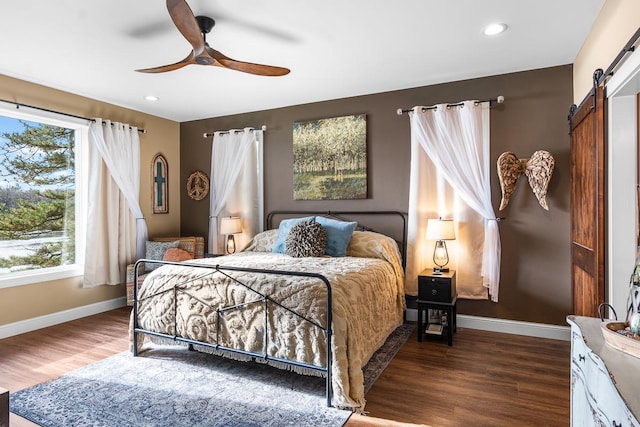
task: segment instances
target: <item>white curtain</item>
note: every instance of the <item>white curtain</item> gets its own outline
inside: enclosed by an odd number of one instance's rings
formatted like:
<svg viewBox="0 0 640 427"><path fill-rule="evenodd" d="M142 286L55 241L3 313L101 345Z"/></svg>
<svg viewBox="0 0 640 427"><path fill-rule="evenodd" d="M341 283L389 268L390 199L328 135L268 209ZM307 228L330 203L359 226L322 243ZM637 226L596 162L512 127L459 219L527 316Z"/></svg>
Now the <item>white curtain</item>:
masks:
<svg viewBox="0 0 640 427"><path fill-rule="evenodd" d="M218 234L220 216L240 216L243 224L243 234L235 236L237 249L242 248L249 238L261 231L263 222L262 213L262 149L263 131L246 127L244 130L231 130L227 132L215 132L213 138L210 179L210 215L208 248L209 252L224 253L224 239Z"/></svg>
<svg viewBox="0 0 640 427"><path fill-rule="evenodd" d="M242 221L242 233L235 235L235 242L238 250L247 245L252 237L263 230L264 226L263 191L263 130L254 131L256 140L245 157L244 164L235 182L224 207L218 216L219 219L226 216L239 216Z"/></svg>
<svg viewBox="0 0 640 427"><path fill-rule="evenodd" d="M455 190L449 185L422 148L414 136L411 141L410 188L408 215L407 242L406 292L411 295L417 295L417 276L425 268L434 266L433 257L435 241L426 239L426 227L428 219L441 217L454 220L456 240L446 242L450 260L447 266L456 271L458 297L469 299L487 299L488 293L482 282L481 272L484 234L484 218L471 209L457 194Z"/></svg>
<svg viewBox="0 0 640 427"><path fill-rule="evenodd" d="M438 105L433 108L415 107L410 114L412 138L424 151L437 170L451 187L459 199L478 215L482 223L482 255L480 269L481 284L487 288L492 301L498 302L501 251L499 232L492 204L489 171L489 103L478 103L474 101L465 101L459 106ZM424 233L417 232L418 227L415 221L419 217L420 208L415 203L421 182L413 164L414 160L412 155L411 181L409 219L409 244L416 248L425 245L419 241L424 238ZM458 249L464 248L467 254L473 254L473 244L479 240L473 231L475 219L463 208L451 211L451 219L463 212L465 219L458 218L458 234L468 233L469 240L456 239ZM430 209L439 212L433 217L442 216L442 208L437 206ZM459 262L458 269L469 268L468 262ZM473 257L466 256L467 261L473 261Z"/></svg>
<svg viewBox="0 0 640 427"><path fill-rule="evenodd" d="M126 265L145 256L145 243L147 239L147 227L139 203L140 173L140 144L137 128L125 124L107 121L97 118L90 126L89 139L89 164L88 205L84 277L84 287L91 287L104 284L115 284L124 283Z"/></svg>

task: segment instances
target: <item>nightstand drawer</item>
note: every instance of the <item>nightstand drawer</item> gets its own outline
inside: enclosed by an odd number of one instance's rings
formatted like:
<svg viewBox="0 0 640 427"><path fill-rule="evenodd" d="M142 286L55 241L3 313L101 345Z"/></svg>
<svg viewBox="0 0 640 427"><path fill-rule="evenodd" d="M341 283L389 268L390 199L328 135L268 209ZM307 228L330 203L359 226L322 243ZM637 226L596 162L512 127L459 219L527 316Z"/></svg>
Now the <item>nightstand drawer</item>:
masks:
<svg viewBox="0 0 640 427"><path fill-rule="evenodd" d="M441 302L451 302L453 298L456 294L455 275L452 277L447 275L442 277L432 276L426 276L420 275L418 278L418 300Z"/></svg>
<svg viewBox="0 0 640 427"><path fill-rule="evenodd" d="M454 270L445 272L435 271L432 269L425 269L418 276L418 296L417 300L418 322L418 340L420 343L423 339L423 333L429 325L437 325L435 331L441 331L442 336L446 335L448 340L448 345L452 347L453 339L453 335L457 329L457 312L456 305L457 301L456 284L456 274ZM430 323L432 320L429 312L433 310L440 311L440 313L434 313L433 324ZM435 336L441 333L427 333L427 335ZM443 313L446 313L446 323L443 318ZM426 312L426 321L423 316Z"/></svg>

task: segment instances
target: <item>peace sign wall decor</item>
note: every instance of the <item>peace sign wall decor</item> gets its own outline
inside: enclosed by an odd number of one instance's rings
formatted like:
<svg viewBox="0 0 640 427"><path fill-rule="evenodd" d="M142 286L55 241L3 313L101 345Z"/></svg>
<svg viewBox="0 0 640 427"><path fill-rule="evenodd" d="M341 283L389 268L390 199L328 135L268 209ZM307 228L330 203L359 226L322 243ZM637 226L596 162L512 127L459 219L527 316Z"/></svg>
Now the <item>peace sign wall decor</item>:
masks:
<svg viewBox="0 0 640 427"><path fill-rule="evenodd" d="M201 200L205 198L208 194L209 190L209 180L207 176L204 172L196 171L191 173L187 180L186 187L187 193L190 198L194 200Z"/></svg>

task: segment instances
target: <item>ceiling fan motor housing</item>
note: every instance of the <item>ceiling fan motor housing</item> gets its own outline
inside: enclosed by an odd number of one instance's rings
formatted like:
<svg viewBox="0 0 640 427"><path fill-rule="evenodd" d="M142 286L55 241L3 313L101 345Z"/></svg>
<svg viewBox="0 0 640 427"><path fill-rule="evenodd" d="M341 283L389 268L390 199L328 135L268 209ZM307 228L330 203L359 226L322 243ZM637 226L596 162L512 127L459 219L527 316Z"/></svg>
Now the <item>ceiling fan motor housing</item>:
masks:
<svg viewBox="0 0 640 427"><path fill-rule="evenodd" d="M196 16L195 18L202 33L204 34L208 34L215 25L215 20L209 17L205 16Z"/></svg>

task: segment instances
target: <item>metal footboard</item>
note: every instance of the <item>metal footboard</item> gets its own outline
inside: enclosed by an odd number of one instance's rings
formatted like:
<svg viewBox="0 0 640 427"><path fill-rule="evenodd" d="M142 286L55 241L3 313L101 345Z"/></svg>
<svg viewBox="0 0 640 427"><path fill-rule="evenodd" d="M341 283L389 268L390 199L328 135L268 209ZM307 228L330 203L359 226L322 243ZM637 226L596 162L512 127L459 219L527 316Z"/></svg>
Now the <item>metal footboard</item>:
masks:
<svg viewBox="0 0 640 427"><path fill-rule="evenodd" d="M332 363L331 348L332 326L332 294L331 285L325 276L315 273L260 269L182 262L159 261L144 259L135 262L133 318L133 355L138 356L138 334L143 334L170 339L177 342L199 345L268 361L274 361L287 365L300 367L326 373L326 394L327 406L331 406L332 390L331 384L332 376L331 371ZM165 265L174 265L182 267L193 267L204 270L202 274L194 279L197 280L216 273L220 273L242 287L255 294L256 298L243 303L221 307L215 307L189 293L190 285L194 278L177 284L157 294L146 296L145 300L169 292L173 293L174 309L174 323L173 327L174 335L153 331L141 328L138 323L138 294L139 267L144 263L153 263ZM269 339L269 302L287 311L303 321L323 330L325 334L326 344L326 367L271 356L267 354ZM265 294L240 281L232 274L236 272L244 272L271 275L291 276L317 278L323 282L326 288L327 295L326 312L326 322L324 326L273 299L270 295ZM264 301L264 339L263 352L259 353L228 347L220 343L220 321L224 313L254 304ZM210 343L178 336L178 318L177 313L178 297L182 293L216 311L216 343Z"/></svg>

